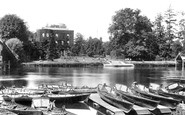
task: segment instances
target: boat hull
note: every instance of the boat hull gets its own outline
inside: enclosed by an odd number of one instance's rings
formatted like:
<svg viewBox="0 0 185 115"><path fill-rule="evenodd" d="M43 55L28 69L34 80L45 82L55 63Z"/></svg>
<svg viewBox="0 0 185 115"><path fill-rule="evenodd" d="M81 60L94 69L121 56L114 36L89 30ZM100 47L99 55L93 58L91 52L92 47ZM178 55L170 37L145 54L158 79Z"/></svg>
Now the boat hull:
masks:
<svg viewBox="0 0 185 115"><path fill-rule="evenodd" d="M33 98L46 97L50 99L50 101L54 101L55 100L57 102L71 103L83 101L87 99L90 95L91 94L88 93L84 94L53 94L37 95L25 95L27 96L21 95L4 95L2 96L5 101L8 101L15 100L15 102L22 103L31 103Z"/></svg>
<svg viewBox="0 0 185 115"><path fill-rule="evenodd" d="M139 96L140 95L135 95L131 93L124 91L123 91L117 87L116 87L116 91L117 95L121 96L122 98L130 102L143 107L146 107L150 110L155 110L160 102L158 101L153 100ZM119 86L122 86L124 85L120 85L120 83ZM116 86L117 86L118 86L118 85L117 83ZM126 87L125 85L124 87Z"/></svg>
<svg viewBox="0 0 185 115"><path fill-rule="evenodd" d="M98 93L101 99L108 103L109 103L109 104L124 110L124 112L128 113L129 112L132 110L133 104L127 101L122 99L123 98L120 98L115 95L109 93L105 90L103 88L105 87L101 85L98 85Z"/></svg>
<svg viewBox="0 0 185 115"><path fill-rule="evenodd" d="M160 104L168 107L172 109L175 109L180 102L180 100L169 98L162 96L157 94L144 91L141 90L136 88L133 88L133 89L135 92L136 93L143 97L154 100L159 101L160 101Z"/></svg>

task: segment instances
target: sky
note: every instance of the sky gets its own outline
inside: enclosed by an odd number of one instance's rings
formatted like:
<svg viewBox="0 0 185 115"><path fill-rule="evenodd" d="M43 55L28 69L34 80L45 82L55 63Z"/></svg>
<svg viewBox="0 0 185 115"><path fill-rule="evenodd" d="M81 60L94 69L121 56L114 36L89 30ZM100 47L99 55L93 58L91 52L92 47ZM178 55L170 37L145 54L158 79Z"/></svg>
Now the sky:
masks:
<svg viewBox="0 0 185 115"><path fill-rule="evenodd" d="M185 13L185 5L183 0L0 0L1 5L0 10L0 18L7 14L15 14L26 22L29 30L36 33L36 30L51 24L59 24L63 23L66 24L67 28L71 30L74 30L74 34L81 33L85 38L92 37L103 38L103 41L108 41L109 36L108 32L108 28L112 22L112 16L115 15L115 12L121 9L128 8L137 9L141 9L141 14L147 16L153 22L158 13L164 13L168 9L170 5L174 10L179 12L184 11Z"/></svg>

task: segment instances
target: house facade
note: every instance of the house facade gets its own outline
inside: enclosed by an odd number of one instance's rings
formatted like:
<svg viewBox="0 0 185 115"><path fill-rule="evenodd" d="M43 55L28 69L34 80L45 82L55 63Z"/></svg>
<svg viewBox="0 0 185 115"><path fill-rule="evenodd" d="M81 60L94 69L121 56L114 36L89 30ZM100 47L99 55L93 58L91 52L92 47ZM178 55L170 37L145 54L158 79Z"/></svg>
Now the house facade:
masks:
<svg viewBox="0 0 185 115"><path fill-rule="evenodd" d="M35 34L35 41L38 42L43 43L50 40L51 38L54 38L57 43L61 45L68 46L72 46L74 42L74 32L73 30L69 30L64 28L41 28L43 29L38 29L36 33ZM53 36L54 37L51 37L51 31Z"/></svg>

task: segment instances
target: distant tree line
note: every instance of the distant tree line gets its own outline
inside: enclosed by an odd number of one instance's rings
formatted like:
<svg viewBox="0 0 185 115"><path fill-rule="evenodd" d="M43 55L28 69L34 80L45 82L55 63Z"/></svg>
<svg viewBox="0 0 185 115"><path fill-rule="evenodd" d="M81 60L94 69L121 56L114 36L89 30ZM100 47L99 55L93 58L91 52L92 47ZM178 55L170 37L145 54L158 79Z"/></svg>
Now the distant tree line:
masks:
<svg viewBox="0 0 185 115"><path fill-rule="evenodd" d="M93 37L85 38L81 33L77 33L74 40L74 45L67 48L67 55L74 56L104 57L107 55L109 55L114 58L129 59L139 61L146 60L144 61L163 60L173 60L178 53L185 53L185 40L184 42L185 34L185 20L183 12L175 12L171 7L163 14L158 14L155 21L151 22L146 16L141 15L141 11L137 9L136 10L129 8L122 9L116 12L112 19L112 24L109 26L108 31L110 34L109 41L105 42L102 41L102 38L91 38ZM13 14L14 15L6 15L0 19L0 34L2 39L13 51L19 55L21 62L25 62L30 61L42 59L48 59L52 60L61 56L61 51L63 48L57 44L55 40L51 39L41 45L39 45L35 42L29 40L29 37L33 39L34 33L28 30L26 23L22 19L17 16ZM64 23L60 25L52 25L47 27L64 28L68 28ZM50 35L51 38L54 36L51 30Z"/></svg>

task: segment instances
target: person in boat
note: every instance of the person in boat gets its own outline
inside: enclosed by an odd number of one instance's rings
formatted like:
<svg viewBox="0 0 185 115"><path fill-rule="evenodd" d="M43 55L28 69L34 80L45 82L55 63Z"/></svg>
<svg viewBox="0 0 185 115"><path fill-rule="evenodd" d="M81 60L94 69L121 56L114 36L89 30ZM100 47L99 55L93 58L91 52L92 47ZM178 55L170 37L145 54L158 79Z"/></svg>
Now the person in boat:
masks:
<svg viewBox="0 0 185 115"><path fill-rule="evenodd" d="M47 108L48 111L52 111L56 106L55 105L55 99L53 102L49 102L49 104Z"/></svg>
<svg viewBox="0 0 185 115"><path fill-rule="evenodd" d="M137 88L138 86L137 87L138 83L136 81L132 83L131 88Z"/></svg>

